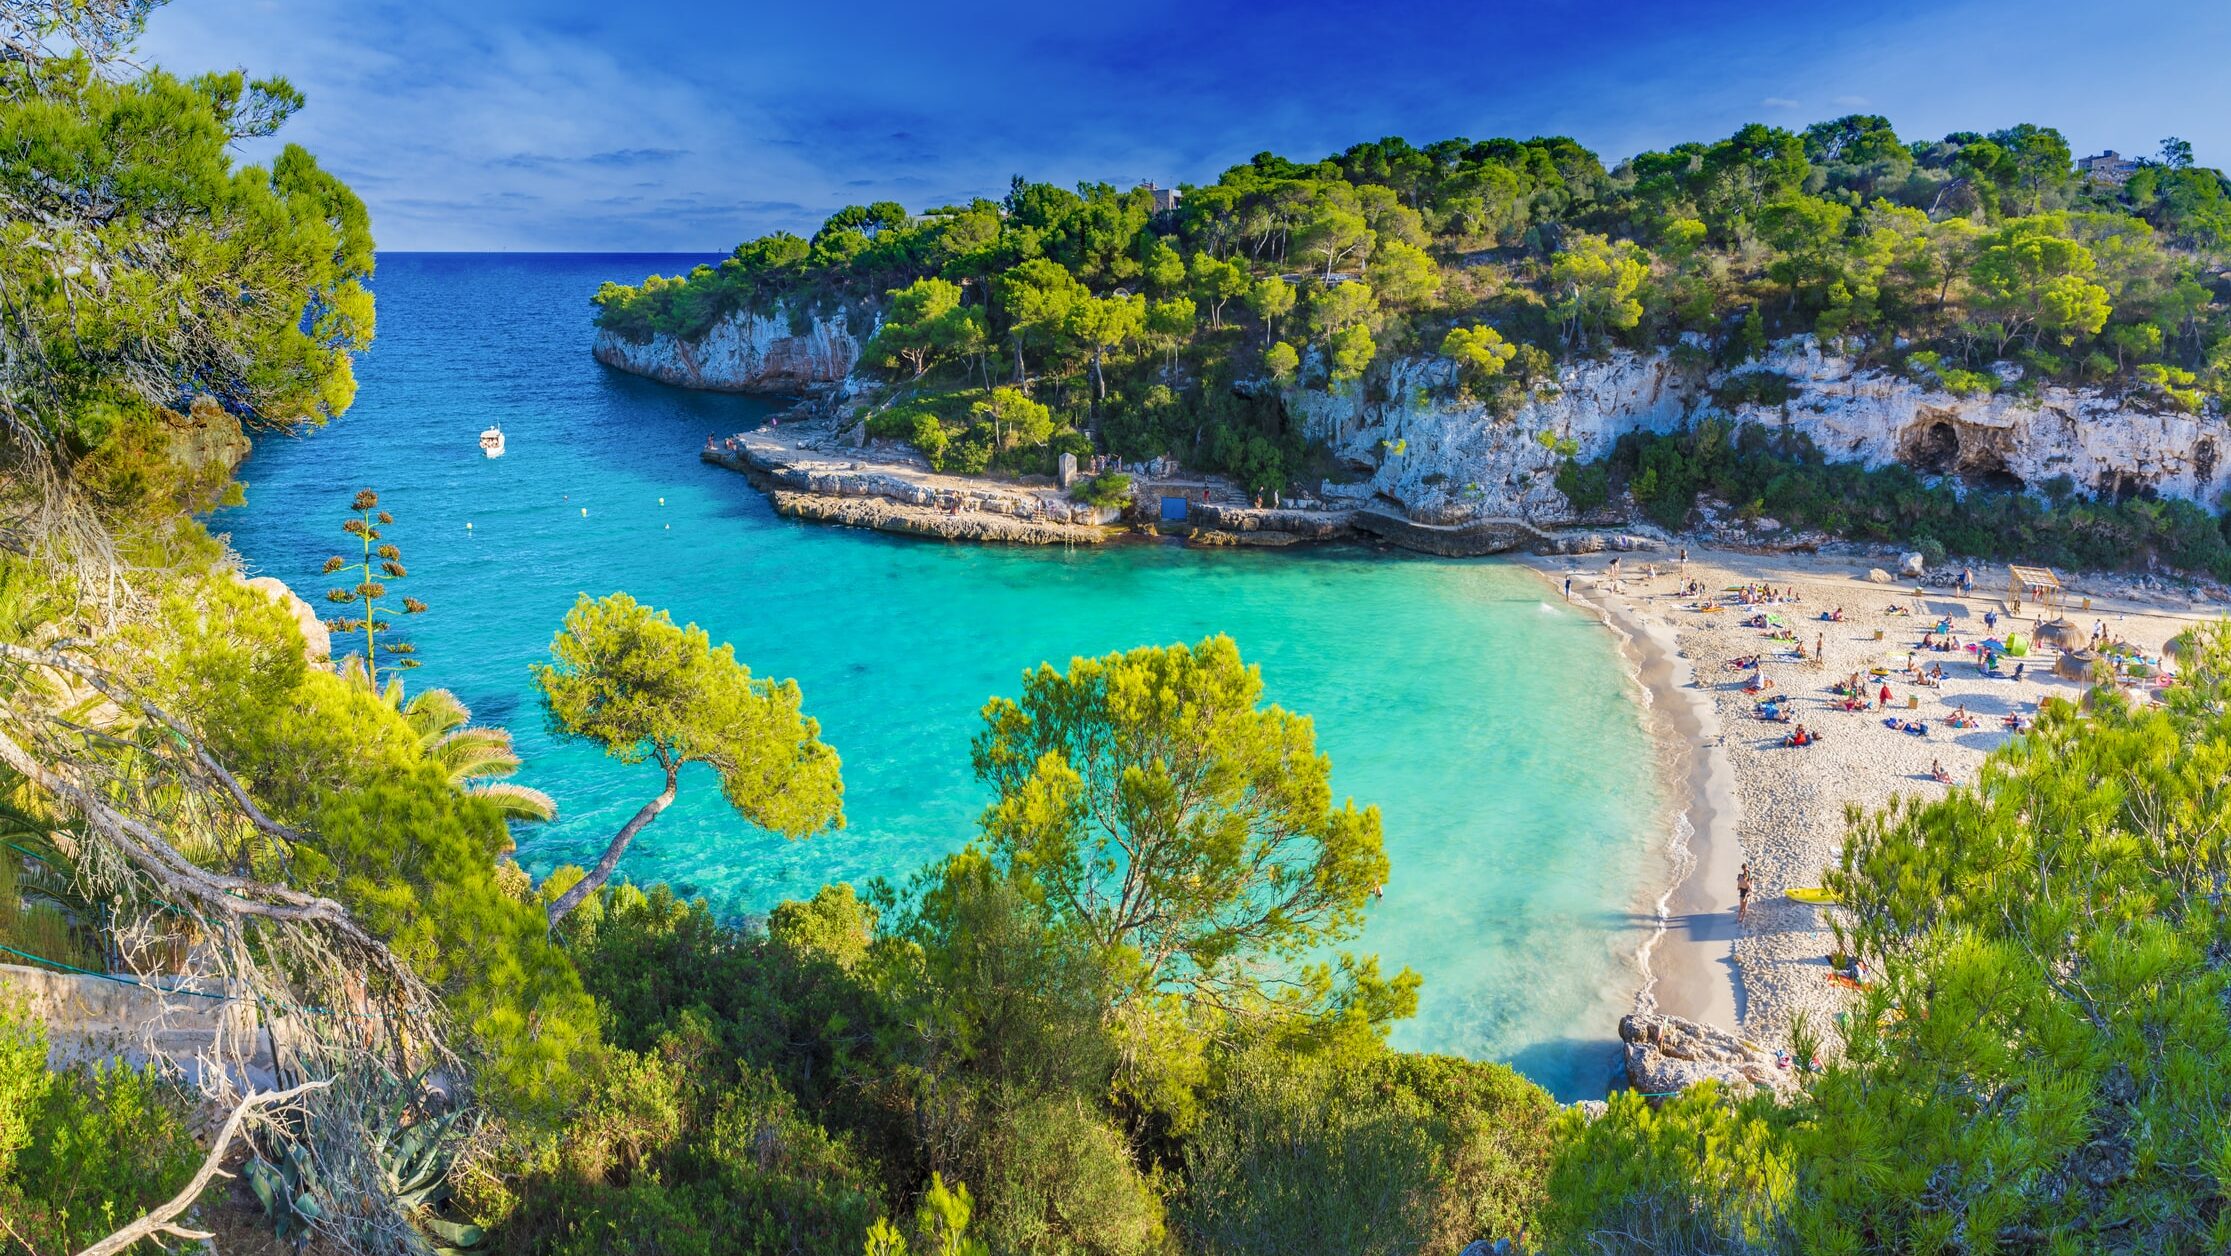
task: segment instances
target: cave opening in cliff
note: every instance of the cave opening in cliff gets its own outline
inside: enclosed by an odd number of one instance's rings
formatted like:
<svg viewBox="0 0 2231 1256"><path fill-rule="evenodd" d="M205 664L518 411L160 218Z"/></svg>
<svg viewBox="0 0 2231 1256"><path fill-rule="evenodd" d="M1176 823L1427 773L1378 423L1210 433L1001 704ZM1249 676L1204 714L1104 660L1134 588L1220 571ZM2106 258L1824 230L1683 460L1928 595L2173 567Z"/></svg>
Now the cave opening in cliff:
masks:
<svg viewBox="0 0 2231 1256"><path fill-rule="evenodd" d="M1912 444L1908 462L1915 470L1928 475L1949 475L1954 471L1959 462L1960 442L1958 432L1952 423L1940 420L1929 425Z"/></svg>
<svg viewBox="0 0 2231 1256"><path fill-rule="evenodd" d="M1994 460L1994 465L1972 469L1962 474L1962 479L1971 487L1990 491L2008 493L2021 493L2027 490L2027 483L2003 464Z"/></svg>

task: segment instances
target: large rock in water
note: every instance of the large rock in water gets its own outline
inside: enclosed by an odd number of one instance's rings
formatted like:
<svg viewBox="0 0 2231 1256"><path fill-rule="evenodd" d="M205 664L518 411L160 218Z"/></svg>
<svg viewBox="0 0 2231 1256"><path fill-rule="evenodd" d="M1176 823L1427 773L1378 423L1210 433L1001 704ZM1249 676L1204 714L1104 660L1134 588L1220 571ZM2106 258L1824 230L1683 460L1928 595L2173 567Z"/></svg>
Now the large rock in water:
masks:
<svg viewBox="0 0 2231 1256"><path fill-rule="evenodd" d="M1774 1055L1723 1030L1675 1016L1637 1013L1623 1017L1619 1025L1630 1087L1642 1094L1656 1096L1674 1094L1706 1080L1715 1080L1734 1094L1745 1095L1761 1090L1773 1093L1793 1091L1797 1085L1791 1070L1778 1067Z"/></svg>

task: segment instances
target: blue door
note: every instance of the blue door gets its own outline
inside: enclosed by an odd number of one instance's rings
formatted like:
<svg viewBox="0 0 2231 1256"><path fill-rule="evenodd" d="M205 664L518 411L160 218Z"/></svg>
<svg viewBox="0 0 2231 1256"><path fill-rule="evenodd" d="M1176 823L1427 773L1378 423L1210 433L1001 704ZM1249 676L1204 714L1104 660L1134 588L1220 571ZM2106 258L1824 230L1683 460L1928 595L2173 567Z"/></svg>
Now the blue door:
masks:
<svg viewBox="0 0 2231 1256"><path fill-rule="evenodd" d="M1166 495L1161 498L1160 517L1162 521L1169 522L1185 521L1188 517L1188 499L1183 496L1172 496Z"/></svg>

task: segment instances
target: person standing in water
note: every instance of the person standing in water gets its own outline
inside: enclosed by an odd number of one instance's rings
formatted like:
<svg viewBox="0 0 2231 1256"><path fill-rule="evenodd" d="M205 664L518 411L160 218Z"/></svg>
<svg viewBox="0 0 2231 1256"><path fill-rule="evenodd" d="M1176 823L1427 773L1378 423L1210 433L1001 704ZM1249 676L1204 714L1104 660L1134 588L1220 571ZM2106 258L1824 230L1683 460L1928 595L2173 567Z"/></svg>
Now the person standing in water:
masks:
<svg viewBox="0 0 2231 1256"><path fill-rule="evenodd" d="M1572 580L1569 575L1564 581L1563 591L1565 600L1570 601L1572 593Z"/></svg>
<svg viewBox="0 0 2231 1256"><path fill-rule="evenodd" d="M1743 924L1747 919L1748 906L1753 889L1753 880L1748 861L1744 861L1736 880L1739 898L1738 915L1738 922Z"/></svg>

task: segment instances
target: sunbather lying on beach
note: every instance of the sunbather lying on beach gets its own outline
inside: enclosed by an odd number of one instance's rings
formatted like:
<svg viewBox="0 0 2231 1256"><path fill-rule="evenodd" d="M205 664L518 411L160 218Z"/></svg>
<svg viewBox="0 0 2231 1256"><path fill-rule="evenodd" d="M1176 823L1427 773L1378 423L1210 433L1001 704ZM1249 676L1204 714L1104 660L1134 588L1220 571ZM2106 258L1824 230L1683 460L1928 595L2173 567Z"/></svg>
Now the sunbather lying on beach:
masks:
<svg viewBox="0 0 2231 1256"><path fill-rule="evenodd" d="M1885 726L1910 735L1921 737L1928 737L1928 729L1926 725L1917 721L1912 721L1896 718L1884 719Z"/></svg>
<svg viewBox="0 0 2231 1256"><path fill-rule="evenodd" d="M1756 668L1760 660L1760 655L1754 654L1746 656L1741 656L1730 660L1723 666L1729 670L1747 670Z"/></svg>
<svg viewBox="0 0 2231 1256"><path fill-rule="evenodd" d="M1941 761L1932 760L1931 776L1933 780L1948 785L1953 783L1951 775L1947 769L1942 765Z"/></svg>

